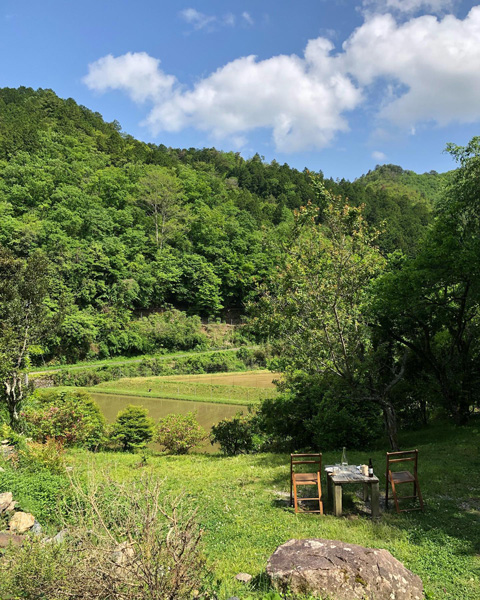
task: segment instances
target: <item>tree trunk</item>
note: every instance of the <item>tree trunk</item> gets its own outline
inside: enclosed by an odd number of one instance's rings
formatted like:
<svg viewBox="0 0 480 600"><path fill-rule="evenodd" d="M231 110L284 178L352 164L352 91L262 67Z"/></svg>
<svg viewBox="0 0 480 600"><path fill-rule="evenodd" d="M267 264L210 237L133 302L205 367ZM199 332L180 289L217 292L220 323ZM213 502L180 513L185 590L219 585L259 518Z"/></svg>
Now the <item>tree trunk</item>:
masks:
<svg viewBox="0 0 480 600"><path fill-rule="evenodd" d="M393 406L389 401L384 399L381 402L383 413L385 426L389 440L392 452L398 450L397 424L396 412Z"/></svg>
<svg viewBox="0 0 480 600"><path fill-rule="evenodd" d="M9 413L10 423L13 429L17 431L19 424L19 415L18 410L23 397L23 389L21 379L21 375L15 372L10 376L9 380L4 381L6 405Z"/></svg>

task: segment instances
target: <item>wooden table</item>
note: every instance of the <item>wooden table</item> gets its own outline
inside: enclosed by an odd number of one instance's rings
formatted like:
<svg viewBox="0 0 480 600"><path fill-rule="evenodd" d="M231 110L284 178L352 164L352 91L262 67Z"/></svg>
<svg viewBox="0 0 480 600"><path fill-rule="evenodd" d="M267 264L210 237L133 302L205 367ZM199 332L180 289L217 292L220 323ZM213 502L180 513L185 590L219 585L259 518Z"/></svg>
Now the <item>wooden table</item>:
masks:
<svg viewBox="0 0 480 600"><path fill-rule="evenodd" d="M333 498L333 509L335 516L342 516L342 485L352 483L363 484L364 490L364 500L367 500L369 493L371 498L371 509L373 518L377 518L380 516L379 499L379 479L374 475L373 477L365 476L356 471L350 471L340 470L334 474L332 473L333 467L332 465L324 467L327 474L327 490L329 498Z"/></svg>

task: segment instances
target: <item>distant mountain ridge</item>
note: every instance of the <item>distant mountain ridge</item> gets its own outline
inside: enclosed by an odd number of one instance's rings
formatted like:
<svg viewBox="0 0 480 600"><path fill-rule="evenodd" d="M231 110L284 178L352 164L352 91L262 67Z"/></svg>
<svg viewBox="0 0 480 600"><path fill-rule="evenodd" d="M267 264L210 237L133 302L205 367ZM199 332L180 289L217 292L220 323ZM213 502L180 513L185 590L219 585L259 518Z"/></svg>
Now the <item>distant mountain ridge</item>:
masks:
<svg viewBox="0 0 480 600"><path fill-rule="evenodd" d="M373 189L380 190L386 190L389 194L398 195L396 196L405 194L415 202L425 202L428 206L433 207L440 198L445 187L448 183L453 171L443 173L439 173L432 171L420 174L410 170L405 170L399 166L391 164L379 165L373 170L355 180L357 182Z"/></svg>

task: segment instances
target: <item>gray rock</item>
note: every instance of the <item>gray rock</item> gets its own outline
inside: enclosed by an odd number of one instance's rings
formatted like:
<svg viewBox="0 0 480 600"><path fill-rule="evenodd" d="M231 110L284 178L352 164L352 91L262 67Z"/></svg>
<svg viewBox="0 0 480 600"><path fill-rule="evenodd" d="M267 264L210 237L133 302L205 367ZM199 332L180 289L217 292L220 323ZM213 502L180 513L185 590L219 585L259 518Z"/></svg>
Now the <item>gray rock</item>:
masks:
<svg viewBox="0 0 480 600"><path fill-rule="evenodd" d="M267 572L274 586L281 591L290 590L298 594L326 596L334 600L423 600L423 586L420 578L407 569L386 550L371 549L356 545L324 539L312 539L298 540L292 539L277 548L268 561Z"/></svg>
<svg viewBox="0 0 480 600"><path fill-rule="evenodd" d="M68 530L64 529L59 532L53 537L48 540L50 542L57 544L63 543L65 540L67 533L67 531Z"/></svg>
<svg viewBox="0 0 480 600"><path fill-rule="evenodd" d="M42 532L42 528L39 522L35 519L34 523L30 531L34 534L37 535L41 534Z"/></svg>
<svg viewBox="0 0 480 600"><path fill-rule="evenodd" d="M243 583L247 583L251 581L252 577L250 574L241 572L242 573L238 573L235 577L235 579Z"/></svg>

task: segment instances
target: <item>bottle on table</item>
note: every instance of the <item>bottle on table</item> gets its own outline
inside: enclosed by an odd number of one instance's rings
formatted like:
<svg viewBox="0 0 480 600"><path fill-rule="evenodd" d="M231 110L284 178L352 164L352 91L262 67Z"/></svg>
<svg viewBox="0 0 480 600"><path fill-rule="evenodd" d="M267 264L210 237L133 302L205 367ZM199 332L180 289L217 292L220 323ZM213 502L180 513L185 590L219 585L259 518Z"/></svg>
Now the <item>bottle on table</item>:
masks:
<svg viewBox="0 0 480 600"><path fill-rule="evenodd" d="M346 447L343 447L341 462L342 467L344 467L348 465L347 457L346 452Z"/></svg>
<svg viewBox="0 0 480 600"><path fill-rule="evenodd" d="M368 475L369 477L373 477L373 465L371 457L369 460L368 471Z"/></svg>

